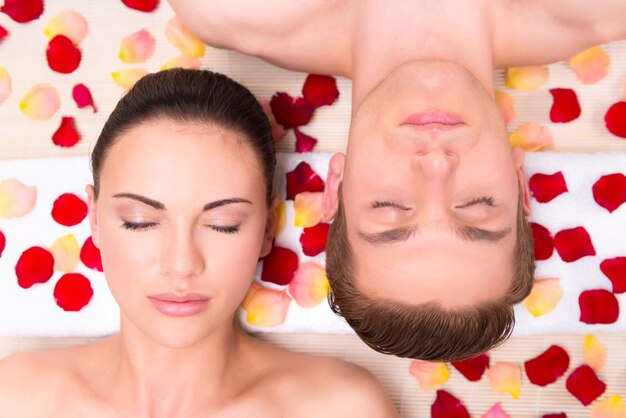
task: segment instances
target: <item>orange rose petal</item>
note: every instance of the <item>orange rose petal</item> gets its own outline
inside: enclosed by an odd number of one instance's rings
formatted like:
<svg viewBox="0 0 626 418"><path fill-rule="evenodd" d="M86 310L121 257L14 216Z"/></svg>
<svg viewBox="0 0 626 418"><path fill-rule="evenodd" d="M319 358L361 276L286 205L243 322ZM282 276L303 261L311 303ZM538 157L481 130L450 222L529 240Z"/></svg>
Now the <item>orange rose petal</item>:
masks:
<svg viewBox="0 0 626 418"><path fill-rule="evenodd" d="M188 31L177 17L173 17L166 25L165 32L166 38L184 54L190 57L194 57L198 58L203 56L205 52L205 45Z"/></svg>
<svg viewBox="0 0 626 418"><path fill-rule="evenodd" d="M559 283L559 279L555 278L549 279L541 279L536 281L531 292L524 301L524 304L531 315L538 317L544 315L552 311L563 295L563 291Z"/></svg>
<svg viewBox="0 0 626 418"><path fill-rule="evenodd" d="M529 122L520 126L517 130L510 134L509 140L512 147L519 147L527 151L534 151L554 149L554 139L552 134L549 129L535 122Z"/></svg>
<svg viewBox="0 0 626 418"><path fill-rule="evenodd" d="M72 10L65 10L52 17L44 29L44 33L47 38L51 39L58 35L63 35L70 39L74 44L78 44L86 37L88 30L88 26L87 22L82 15Z"/></svg>
<svg viewBox="0 0 626 418"><path fill-rule="evenodd" d="M303 228L315 226L322 220L322 202L323 192L301 192L296 195L294 201L294 225L297 227L303 227Z"/></svg>
<svg viewBox="0 0 626 418"><path fill-rule="evenodd" d="M414 360L410 364L409 369L409 373L419 382L420 390L425 390L425 391L437 389L446 383L449 379L450 373L448 367L445 363L440 363Z"/></svg>
<svg viewBox="0 0 626 418"><path fill-rule="evenodd" d="M286 208L284 200L281 200L277 206L275 210L275 229L274 233L276 237L283 231L286 225Z"/></svg>
<svg viewBox="0 0 626 418"><path fill-rule="evenodd" d="M496 89L495 94L495 99L497 104L499 108L505 123L507 126L513 123L516 117L515 104L515 99L510 94Z"/></svg>
<svg viewBox="0 0 626 418"><path fill-rule="evenodd" d="M29 213L35 205L37 198L37 188L34 186L27 186L15 179L7 179L0 182L0 218L12 218L21 217Z"/></svg>
<svg viewBox="0 0 626 418"><path fill-rule="evenodd" d="M150 73L143 69L135 68L137 69L126 69L115 72L111 74L114 81L118 86L128 90L133 87L136 82L143 77Z"/></svg>
<svg viewBox="0 0 626 418"><path fill-rule="evenodd" d="M155 39L145 28L122 38L119 53L119 58L123 61L129 63L137 63L146 61L152 56L155 50Z"/></svg>
<svg viewBox="0 0 626 418"><path fill-rule="evenodd" d="M25 95L20 103L20 109L24 115L36 120L42 120L51 118L57 111L60 107L60 97L55 88L48 84L36 84Z"/></svg>
<svg viewBox="0 0 626 418"><path fill-rule="evenodd" d="M522 379L521 366L506 362L498 362L488 368L486 374L489 379L490 385L495 392L502 393L509 393L514 399L518 399L521 389Z"/></svg>
<svg viewBox="0 0 626 418"><path fill-rule="evenodd" d="M285 291L281 291L265 288L255 282L253 282L241 306L246 310L246 320L249 324L260 327L272 327L282 324L285 320L292 299L287 295Z"/></svg>
<svg viewBox="0 0 626 418"><path fill-rule="evenodd" d="M542 86L548 80L549 72L548 67L544 66L532 66L530 67L517 67L509 68L506 73L506 86L513 89L520 90L534 90Z"/></svg>
<svg viewBox="0 0 626 418"><path fill-rule="evenodd" d="M602 401L597 404L593 409L591 414L591 418L626 418L626 406L622 398L618 395L614 395L608 397Z"/></svg>
<svg viewBox="0 0 626 418"><path fill-rule="evenodd" d="M593 84L605 78L608 74L610 63L609 57L605 51L599 46L595 46L580 53L571 58L570 63L570 68L574 71L581 83L586 84Z"/></svg>
<svg viewBox="0 0 626 418"><path fill-rule="evenodd" d="M310 308L318 305L327 298L329 290L329 284L325 272L324 267L315 262L305 262L299 264L292 280L289 284L289 292L298 305L305 308Z"/></svg>
<svg viewBox="0 0 626 418"><path fill-rule="evenodd" d="M12 89L12 85L10 76L8 72L2 67L0 67L0 105L11 95Z"/></svg>
<svg viewBox="0 0 626 418"><path fill-rule="evenodd" d="M54 258L54 269L57 271L66 272L70 272L74 270L80 261L80 246L77 240L72 234L69 234L56 240L48 249Z"/></svg>
<svg viewBox="0 0 626 418"><path fill-rule="evenodd" d="M585 363L591 367L594 371L599 372L603 367L606 362L607 358L607 354L606 350L602 344L592 335L587 335L583 343L583 352Z"/></svg>
<svg viewBox="0 0 626 418"><path fill-rule="evenodd" d="M161 70L165 70L173 68L198 69L200 68L201 64L200 60L197 58L190 57L186 55L181 55L177 57L170 60L161 67Z"/></svg>

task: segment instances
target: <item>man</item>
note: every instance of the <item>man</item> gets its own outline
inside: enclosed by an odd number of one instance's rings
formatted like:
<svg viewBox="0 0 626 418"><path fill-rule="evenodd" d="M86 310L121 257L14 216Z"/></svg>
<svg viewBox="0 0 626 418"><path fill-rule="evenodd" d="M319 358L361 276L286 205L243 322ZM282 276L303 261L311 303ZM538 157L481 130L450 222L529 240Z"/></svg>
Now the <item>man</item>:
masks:
<svg viewBox="0 0 626 418"><path fill-rule="evenodd" d="M493 69L556 62L594 45L626 37L626 0L579 1L499 0L418 0L230 1L169 0L185 24L206 43L260 57L276 65L298 71L346 76L353 80L351 125L346 154L335 154L330 163L324 199L325 218L333 219L327 250L327 273L332 288L331 307L344 317L363 340L377 351L407 357L444 361L472 357L502 343L509 336L514 324L512 305L524 299L532 287L534 271L532 238L526 217L531 211L523 171L524 152L509 147L507 132L494 101Z"/></svg>

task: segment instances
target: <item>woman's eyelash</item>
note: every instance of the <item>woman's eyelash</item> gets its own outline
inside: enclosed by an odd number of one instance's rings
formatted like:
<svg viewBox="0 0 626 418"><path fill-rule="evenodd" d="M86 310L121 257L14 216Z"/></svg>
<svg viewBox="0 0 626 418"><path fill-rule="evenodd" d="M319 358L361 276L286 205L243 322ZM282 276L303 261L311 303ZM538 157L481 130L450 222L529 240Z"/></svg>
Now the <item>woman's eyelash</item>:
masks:
<svg viewBox="0 0 626 418"><path fill-rule="evenodd" d="M210 228L218 232L229 234L234 234L238 233L240 229L239 225L229 226L215 226L209 225Z"/></svg>
<svg viewBox="0 0 626 418"><path fill-rule="evenodd" d="M375 209L378 208L388 207L392 207L404 210L408 210L410 209L396 202L392 201L374 201L371 206Z"/></svg>
<svg viewBox="0 0 626 418"><path fill-rule="evenodd" d="M124 222L122 226L122 227L126 229L135 231L140 230L146 230L153 227L157 225L157 224L153 222L145 223L133 223L125 221Z"/></svg>

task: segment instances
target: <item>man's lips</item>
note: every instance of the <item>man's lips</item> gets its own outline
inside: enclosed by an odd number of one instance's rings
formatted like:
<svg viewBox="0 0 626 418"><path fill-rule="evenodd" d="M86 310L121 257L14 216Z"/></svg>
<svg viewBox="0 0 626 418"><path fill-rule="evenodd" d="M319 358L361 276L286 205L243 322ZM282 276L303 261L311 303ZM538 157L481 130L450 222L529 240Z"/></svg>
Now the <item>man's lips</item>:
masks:
<svg viewBox="0 0 626 418"><path fill-rule="evenodd" d="M408 125L416 129L423 130L450 130L465 126L465 122L459 115L437 110L425 112L411 115L403 121L401 125Z"/></svg>

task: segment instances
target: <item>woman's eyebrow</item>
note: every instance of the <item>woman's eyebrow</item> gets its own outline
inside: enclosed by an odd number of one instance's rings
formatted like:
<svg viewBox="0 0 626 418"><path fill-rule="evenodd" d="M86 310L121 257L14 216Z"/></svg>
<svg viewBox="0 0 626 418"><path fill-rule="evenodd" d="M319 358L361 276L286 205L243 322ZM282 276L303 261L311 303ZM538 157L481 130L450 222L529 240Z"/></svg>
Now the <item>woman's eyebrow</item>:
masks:
<svg viewBox="0 0 626 418"><path fill-rule="evenodd" d="M158 210L165 210L166 208L164 204L158 201L151 199L147 197L132 193L120 193L113 196L115 198L126 198L134 200L145 204L154 208ZM217 200L206 204L203 208L203 211L208 211L220 207L231 204L243 203L252 204L252 202L247 199L243 198L233 197L234 198L229 198Z"/></svg>

